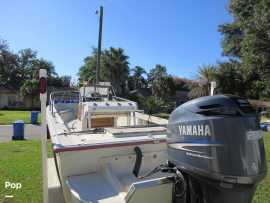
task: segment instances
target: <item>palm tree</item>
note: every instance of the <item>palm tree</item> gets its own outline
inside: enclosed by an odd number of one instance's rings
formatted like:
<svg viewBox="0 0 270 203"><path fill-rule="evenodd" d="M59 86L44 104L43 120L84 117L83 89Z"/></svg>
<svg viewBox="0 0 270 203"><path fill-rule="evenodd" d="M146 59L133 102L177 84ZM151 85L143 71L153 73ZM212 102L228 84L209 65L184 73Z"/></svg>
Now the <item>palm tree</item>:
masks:
<svg viewBox="0 0 270 203"><path fill-rule="evenodd" d="M134 88L137 89L142 87L146 87L147 85L146 79L143 76L144 73L146 75L147 73L146 72L143 68L139 66L136 66L132 69L130 70L133 72L132 79L134 83Z"/></svg>
<svg viewBox="0 0 270 203"><path fill-rule="evenodd" d="M163 101L162 101L158 98L157 97L152 95L153 96L149 96L146 100L145 98L141 98L141 102L142 108L146 110L147 114L149 115L148 120L148 124L149 126L151 115L153 115L155 113L160 112L164 105L165 105Z"/></svg>
<svg viewBox="0 0 270 203"><path fill-rule="evenodd" d="M197 72L194 76L196 86L192 88L188 95L188 97L193 99L194 98L210 95L211 82L215 80L215 77L216 69L214 66L210 65L203 65L201 68L200 66Z"/></svg>
<svg viewBox="0 0 270 203"><path fill-rule="evenodd" d="M110 81L114 87L117 93L121 93L121 86L126 84L126 81L128 77L129 73L129 63L128 61L129 57L125 54L123 49L121 48L116 48L110 47L110 49L109 50L105 50L103 55L102 58L101 73L101 77L103 80Z"/></svg>

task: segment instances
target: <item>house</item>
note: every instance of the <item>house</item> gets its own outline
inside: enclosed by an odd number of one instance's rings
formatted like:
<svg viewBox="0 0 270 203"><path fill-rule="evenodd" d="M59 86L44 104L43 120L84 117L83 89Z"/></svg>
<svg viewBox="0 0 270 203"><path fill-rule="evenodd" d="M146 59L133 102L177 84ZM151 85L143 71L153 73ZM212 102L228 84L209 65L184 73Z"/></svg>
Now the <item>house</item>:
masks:
<svg viewBox="0 0 270 203"><path fill-rule="evenodd" d="M33 107L32 104L32 98L28 96L27 96L23 98L20 94L20 93L19 89L14 88L10 86L5 86L1 85L0 88L0 109L18 109L22 110L31 109L40 109L40 104L39 95L36 96L33 100ZM68 87L58 87L48 86L47 88L48 104L49 102L49 97L51 92L58 91L68 91L72 89Z"/></svg>
<svg viewBox="0 0 270 203"><path fill-rule="evenodd" d="M21 109L19 110L31 109L31 99L32 98L28 97L23 98L20 94L20 90L11 86L1 85L0 88L0 109ZM40 103L38 97L33 100L33 104L32 108L35 109L40 109Z"/></svg>
<svg viewBox="0 0 270 203"><path fill-rule="evenodd" d="M248 99L250 100L248 100L253 107L254 107L257 112L266 111L268 109L270 109L270 101L254 100Z"/></svg>
<svg viewBox="0 0 270 203"><path fill-rule="evenodd" d="M20 98L19 90L10 86L0 86L0 109L16 109L24 106L25 104L22 100L21 96Z"/></svg>

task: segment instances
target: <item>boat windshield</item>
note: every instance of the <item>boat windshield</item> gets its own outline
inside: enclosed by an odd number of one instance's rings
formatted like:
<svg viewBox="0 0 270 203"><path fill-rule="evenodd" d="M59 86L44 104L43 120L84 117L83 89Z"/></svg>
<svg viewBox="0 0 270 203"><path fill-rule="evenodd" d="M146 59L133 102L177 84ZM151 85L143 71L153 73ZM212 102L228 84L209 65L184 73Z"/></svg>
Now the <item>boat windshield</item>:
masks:
<svg viewBox="0 0 270 203"><path fill-rule="evenodd" d="M101 98L115 96L114 92L112 88L112 86L104 85L90 85L82 87L81 86L80 91L81 96L83 99L96 98Z"/></svg>

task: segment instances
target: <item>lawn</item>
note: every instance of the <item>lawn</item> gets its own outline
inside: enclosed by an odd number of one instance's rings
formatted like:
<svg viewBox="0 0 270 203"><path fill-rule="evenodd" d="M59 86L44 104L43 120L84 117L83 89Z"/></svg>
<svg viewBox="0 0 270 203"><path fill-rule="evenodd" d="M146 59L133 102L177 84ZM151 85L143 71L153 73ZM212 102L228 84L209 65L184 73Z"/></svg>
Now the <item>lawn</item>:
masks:
<svg viewBox="0 0 270 203"><path fill-rule="evenodd" d="M153 116L160 117L160 118L169 119L170 114L166 113L156 113L158 114L153 114Z"/></svg>
<svg viewBox="0 0 270 203"><path fill-rule="evenodd" d="M37 203L42 202L42 181L41 148L41 141L14 141L12 142L6 142L0 143L0 186L0 202L9 203ZM254 199L253 203L269 203L270 197L270 132L264 134L264 140L266 152L267 161L268 165L268 174L266 178L258 185ZM22 189L16 190L6 189L2 186L4 186L5 181L8 181L22 184ZM48 156L52 158L52 153L50 143L48 143ZM4 195L8 195L9 194L14 195L14 198L8 200L4 199Z"/></svg>
<svg viewBox="0 0 270 203"><path fill-rule="evenodd" d="M264 134L264 138L265 150L267 162L268 169L266 178L258 185L255 195L253 203L269 203L270 201L270 132L268 132Z"/></svg>
<svg viewBox="0 0 270 203"><path fill-rule="evenodd" d="M12 124L13 121L20 120L25 120L26 123L30 123L31 112L29 111L20 111L4 110L0 110L0 125L7 124ZM38 118L38 123L41 123L41 117L40 112Z"/></svg>
<svg viewBox="0 0 270 203"><path fill-rule="evenodd" d="M22 141L4 142L0 143L0 202L3 203L37 203L42 202L42 174L41 151L41 141ZM6 181L14 183L22 183L22 188L17 190L15 189L5 189L4 185ZM48 149L49 153L48 156L52 157L51 145L52 144L48 143ZM14 195L14 198L5 199L5 195Z"/></svg>

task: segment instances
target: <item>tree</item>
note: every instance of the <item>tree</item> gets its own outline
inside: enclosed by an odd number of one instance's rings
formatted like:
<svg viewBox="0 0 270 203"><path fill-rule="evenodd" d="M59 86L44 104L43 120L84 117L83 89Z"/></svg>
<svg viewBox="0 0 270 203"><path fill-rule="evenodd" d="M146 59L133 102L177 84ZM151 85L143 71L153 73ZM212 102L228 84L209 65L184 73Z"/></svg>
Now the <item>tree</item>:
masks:
<svg viewBox="0 0 270 203"><path fill-rule="evenodd" d="M153 81L152 86L152 91L153 95L162 100L166 102L171 100L172 96L175 95L175 86L173 80L173 78L169 75L165 74L167 75L162 75L158 77L158 78Z"/></svg>
<svg viewBox="0 0 270 203"><path fill-rule="evenodd" d="M142 88L143 87L147 87L147 82L145 78L142 76L147 74L145 70L141 67L140 66L136 66L130 71L134 74L131 77L131 79L134 85L134 89Z"/></svg>
<svg viewBox="0 0 270 203"><path fill-rule="evenodd" d="M26 98L27 96L30 97L31 101L31 110L33 107L33 103L34 99L38 96L39 92L38 87L38 80L36 79L27 79L24 83L20 90L21 94L22 97Z"/></svg>
<svg viewBox="0 0 270 203"><path fill-rule="evenodd" d="M121 48L116 48L110 47L109 50L104 50L104 53L102 57L101 74L101 79L105 80L106 81L110 81L115 89L116 93L120 94L123 93L123 88L120 88L126 85L129 73L129 63L128 61L129 57L125 54L123 49Z"/></svg>
<svg viewBox="0 0 270 203"><path fill-rule="evenodd" d="M17 87L19 87L20 78L16 77L18 76L18 64L19 56L10 51L7 42L1 39L0 40L0 69L1 81L0 83L4 85L13 85Z"/></svg>
<svg viewBox="0 0 270 203"><path fill-rule="evenodd" d="M84 65L82 65L79 69L79 73L78 71L77 75L79 78L80 83L84 83L82 82L86 81L90 83L95 83L96 81L96 68L97 62L96 57L90 56L89 56L84 59Z"/></svg>
<svg viewBox="0 0 270 203"><path fill-rule="evenodd" d="M37 56L37 52L30 49L22 49L16 54L9 50L9 47L6 41L0 39L0 74L1 72L0 84L7 85L14 87L18 89L23 86L23 94L30 95L32 91L29 86L30 84L34 84L34 79L38 80L39 76L39 69L46 69L48 76L48 85L59 86L69 86L71 78L70 76L63 76L59 77L55 71L55 68L52 62L42 58L38 59Z"/></svg>
<svg viewBox="0 0 270 203"><path fill-rule="evenodd" d="M153 115L155 113L160 112L163 106L164 106L164 102L162 101L158 98L152 95L153 96L148 97L147 99L143 98L141 99L141 103L142 107L149 115L148 122L148 126L149 124L149 122L152 114Z"/></svg>
<svg viewBox="0 0 270 203"><path fill-rule="evenodd" d="M270 96L270 81L269 81L265 84L265 88L262 92L261 95L262 99L267 100L269 100ZM270 110L269 108L269 112L270 114Z"/></svg>
<svg viewBox="0 0 270 203"><path fill-rule="evenodd" d="M128 76L127 83L127 87L129 91L135 90L136 89L135 82L133 76Z"/></svg>
<svg viewBox="0 0 270 203"><path fill-rule="evenodd" d="M92 54L91 56L87 56L84 60L84 64L79 68L79 73L78 71L77 75L79 78L80 83L82 83L85 81L86 81L93 84L94 83L96 83L96 75L97 57L97 49L94 47L92 47ZM103 54L103 50L101 53L101 57Z"/></svg>
<svg viewBox="0 0 270 203"><path fill-rule="evenodd" d="M19 86L21 86L25 80L30 79L32 76L34 68L35 70L34 65L35 67L34 61L36 60L37 52L30 49L23 49L18 52L19 57L18 64L18 77L20 78L20 82Z"/></svg>
<svg viewBox="0 0 270 203"><path fill-rule="evenodd" d="M176 77L178 76L174 76L172 77L175 88L175 91L188 91L190 90L189 86L190 80L184 78Z"/></svg>
<svg viewBox="0 0 270 203"><path fill-rule="evenodd" d="M39 70L42 69L46 69L47 71L48 80L48 84L49 86L66 87L70 87L71 77L66 75L62 76L58 76L58 75L55 70L55 68L52 62L42 58L40 59L34 59L32 62L32 66L30 79L31 78L39 79Z"/></svg>
<svg viewBox="0 0 270 203"><path fill-rule="evenodd" d="M18 52L18 54L14 54L13 52L9 50L9 47L6 41L0 39L0 71L2 76L1 79L1 84L8 85L18 88L22 86L26 80L34 78L38 79L39 75L39 69L43 68L47 70L49 77L57 76L55 69L52 63L44 59L37 59L37 52L30 49L23 49Z"/></svg>
<svg viewBox="0 0 270 203"><path fill-rule="evenodd" d="M55 70L55 68L52 62L44 59L42 57L41 59L37 59L33 60L32 74L32 78L33 77L37 79L39 78L39 70L42 69L46 69L47 71L48 78L49 77L56 77L58 76Z"/></svg>
<svg viewBox="0 0 270 203"><path fill-rule="evenodd" d="M164 101L166 105L165 105L167 110L170 111L174 105L173 106L172 98L175 94L176 88L175 90L175 85L172 76L167 74L167 72L166 67L159 64L158 64L154 67L156 68L151 69L148 75L148 81L151 87L152 91L152 95L159 99L160 100Z"/></svg>
<svg viewBox="0 0 270 203"><path fill-rule="evenodd" d="M0 50L2 54L2 51L6 51L10 48L9 47L6 40L4 40L0 38Z"/></svg>
<svg viewBox="0 0 270 203"><path fill-rule="evenodd" d="M60 76L61 82L62 87L70 87L71 85L71 76L63 75L65 76L61 76L61 78Z"/></svg>
<svg viewBox="0 0 270 203"><path fill-rule="evenodd" d="M116 93L121 94L125 89L128 81L129 71L129 64L128 60L129 58L124 52L123 48L116 48L110 47L107 51L107 49L101 52L101 56L100 79L102 81L108 81L112 83L112 85L115 89ZM80 67L78 74L79 80L80 82L87 81L91 83L95 83L96 79L96 71L97 57L97 53L95 48L93 48L92 55L85 58L84 61L84 65Z"/></svg>
<svg viewBox="0 0 270 203"><path fill-rule="evenodd" d="M246 91L245 82L243 77L241 63L235 60L231 60L227 62L219 62L218 64L218 68L216 74L216 81L218 85L218 92L224 94L232 94L245 97Z"/></svg>
<svg viewBox="0 0 270 203"><path fill-rule="evenodd" d="M194 76L197 85L191 89L191 90L188 94L189 98L195 98L209 95L210 93L211 86L211 82L215 80L216 69L214 66L210 65L204 65L200 67L199 67L198 71Z"/></svg>
<svg viewBox="0 0 270 203"><path fill-rule="evenodd" d="M241 63L241 69L247 90L245 94L248 97L258 99L265 91L270 75L270 54L269 50L270 44L270 5L268 1L264 0L245 1L243 0L232 0L229 7L229 11L233 16L235 20L231 23L227 23L220 25L219 30L224 36L222 43L223 51L224 55L237 60Z"/></svg>
<svg viewBox="0 0 270 203"><path fill-rule="evenodd" d="M156 64L155 68L151 69L148 75L148 82L151 86L152 85L154 81L159 79L161 76L166 75L167 75L167 71L166 67L159 64Z"/></svg>
<svg viewBox="0 0 270 203"><path fill-rule="evenodd" d="M65 76L67 75L63 76L59 77L60 76L52 77L48 77L48 84L49 86L64 87L70 87L71 83L71 76Z"/></svg>

